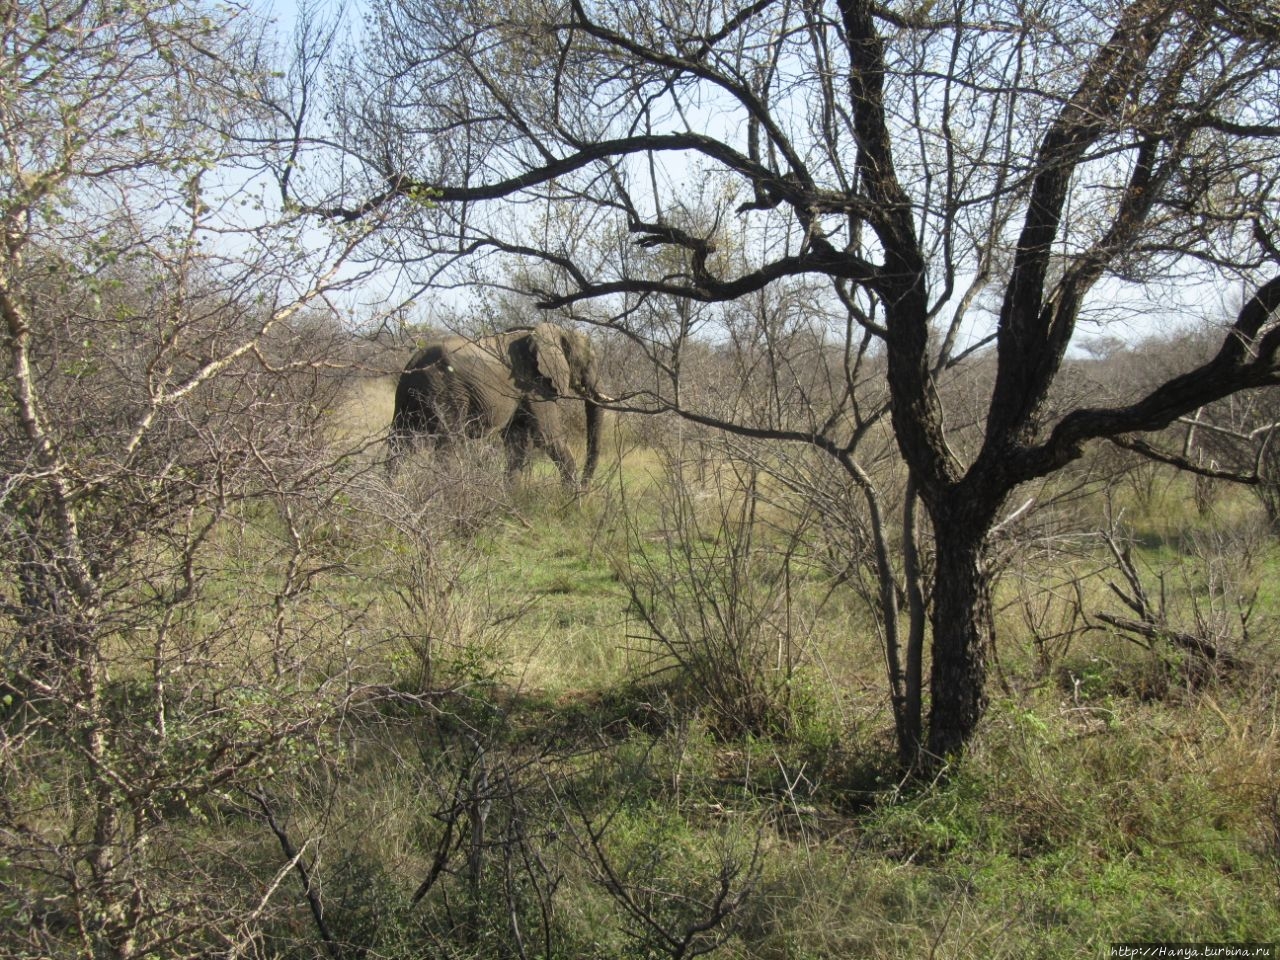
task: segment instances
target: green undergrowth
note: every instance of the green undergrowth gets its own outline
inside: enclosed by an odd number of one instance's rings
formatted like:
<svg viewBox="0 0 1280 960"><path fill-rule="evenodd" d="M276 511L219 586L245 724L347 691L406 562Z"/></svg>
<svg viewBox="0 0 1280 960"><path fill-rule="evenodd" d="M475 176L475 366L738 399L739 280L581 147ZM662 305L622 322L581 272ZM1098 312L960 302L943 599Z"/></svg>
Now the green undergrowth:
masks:
<svg viewBox="0 0 1280 960"><path fill-rule="evenodd" d="M781 738L726 739L649 689L632 687L575 696L503 696L382 730L354 751L321 843L332 924L354 943L374 944L367 956L498 956L512 950L512 916L545 947L537 957L667 956L659 933L690 929L720 897L736 906L704 943L720 956L745 958L1098 957L1114 941L1269 941L1280 936L1280 823L1276 813L1280 744L1271 690L1233 688L1161 702L1114 701L1107 709L1068 707L1054 694L994 704L969 756L932 783L900 783L889 744L871 730L851 730L824 752ZM480 831L467 798L482 775L487 787ZM447 863L417 905L407 903L448 847ZM445 839L449 817L457 818L451 848ZM304 913L292 935L306 942Z"/></svg>
<svg viewBox="0 0 1280 960"><path fill-rule="evenodd" d="M207 809L200 829L251 860L281 906L261 940L263 957L444 957L643 958L692 954L764 959L1099 957L1116 941L1273 941L1280 936L1280 725L1261 625L1251 654L1261 669L1188 682L1169 655L1091 626L1063 640L1047 620L1037 645L1020 615L1012 573L1000 584L1000 639L992 705L968 754L930 783L904 779L897 767L881 650L854 583L837 582L812 559L831 546L790 539L779 512L765 516L744 570L750 595L723 598L713 577L700 595L679 586L659 600L703 605L751 600L742 636L759 647L775 708L747 730L724 723L701 686L661 657L627 580L645 571L659 587L680 576L679 549L705 550L713 568L742 545L719 496L690 497L697 524L675 526L650 459L626 464L586 498L570 497L546 470L434 527L356 522L356 508L321 531L322 560L335 563L331 590L316 604L358 607L363 634L343 641L373 653L367 675L390 694L345 716L332 738L342 744L306 770L263 782L322 896L331 943L322 943L299 880L259 821L232 807ZM1276 611L1270 584L1277 554L1267 542L1231 568L1257 587L1256 625ZM1130 528L1146 571L1190 554L1187 543L1137 522ZM1204 565L1158 593L1182 616L1215 575ZM226 547L230 561L282 542L266 515ZM1079 567L1095 571L1080 593L1091 605L1112 598L1093 542ZM1069 579L1058 569L1036 572L1048 585ZM685 618L687 630L714 619Z"/></svg>

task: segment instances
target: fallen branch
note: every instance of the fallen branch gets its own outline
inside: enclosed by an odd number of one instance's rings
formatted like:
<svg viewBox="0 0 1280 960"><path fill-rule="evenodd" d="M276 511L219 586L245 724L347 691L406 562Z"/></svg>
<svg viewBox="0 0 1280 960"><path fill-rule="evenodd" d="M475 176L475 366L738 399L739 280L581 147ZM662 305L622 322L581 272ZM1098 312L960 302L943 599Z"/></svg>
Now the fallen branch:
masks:
<svg viewBox="0 0 1280 960"><path fill-rule="evenodd" d="M1150 640L1164 640L1206 662L1231 670L1239 669L1246 666L1244 662L1201 637L1171 629L1166 625L1146 620L1135 620L1106 613L1099 613L1095 617L1100 621L1120 630L1138 635Z"/></svg>

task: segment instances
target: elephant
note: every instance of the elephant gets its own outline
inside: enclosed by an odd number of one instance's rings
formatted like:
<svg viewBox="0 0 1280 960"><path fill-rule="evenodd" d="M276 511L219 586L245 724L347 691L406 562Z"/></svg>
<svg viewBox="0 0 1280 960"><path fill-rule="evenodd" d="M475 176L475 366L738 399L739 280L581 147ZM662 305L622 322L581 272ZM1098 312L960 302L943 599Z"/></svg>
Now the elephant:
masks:
<svg viewBox="0 0 1280 960"><path fill-rule="evenodd" d="M545 449L558 468L567 487L587 487L598 460L603 409L599 406L612 400L600 391L598 366L590 340L585 335L545 321L531 327L517 327L479 340L450 335L425 344L408 362L397 383L390 443L393 459L421 437L436 445L454 438L478 438L500 434L506 447L508 475L516 475L526 467L535 448ZM587 445L581 480L576 478L576 465L565 439L561 403L579 399L585 404Z"/></svg>

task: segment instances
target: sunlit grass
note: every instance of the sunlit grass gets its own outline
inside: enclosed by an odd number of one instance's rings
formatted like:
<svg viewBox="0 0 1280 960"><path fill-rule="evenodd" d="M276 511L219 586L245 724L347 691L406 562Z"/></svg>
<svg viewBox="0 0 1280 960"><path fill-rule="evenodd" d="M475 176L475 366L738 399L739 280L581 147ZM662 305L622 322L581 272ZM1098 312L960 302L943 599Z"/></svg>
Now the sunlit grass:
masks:
<svg viewBox="0 0 1280 960"><path fill-rule="evenodd" d="M637 935L583 842L589 822L613 871L660 904L714 892L716 872L737 863L749 891L716 955L739 958L1094 957L1119 940L1275 940L1280 933L1280 725L1269 671L1276 645L1264 624L1280 614L1274 543L1249 536L1257 511L1240 492L1222 494L1210 516L1200 516L1174 482L1140 505L1131 491L1075 504L1069 546L1005 571L998 587L992 706L966 758L933 784L899 782L880 642L856 582L839 582L805 539L789 588L804 657L787 690L789 725L727 737L677 678L661 674L625 583L639 555L660 566L669 543L716 551L744 490L744 474L726 462L687 463L685 514L672 510L672 456L638 445L614 424L591 493L567 493L546 458L513 485L500 476L500 456L448 467L449 488L434 482L428 460L343 507L339 553L348 560L324 602L360 606L368 649L382 651L379 669L405 690L432 696L388 711L386 722L352 721L343 758L290 800L298 836L315 836L334 929L385 956L480 955L501 949L513 875L529 910L534 884L555 878L554 956L640 956ZM1249 656L1259 671L1185 684L1165 649L1148 649L1099 626L1094 615L1119 603L1111 582L1124 587L1097 532L1119 515L1141 569L1172 617L1191 618L1211 600L1237 601L1213 579L1227 572L1257 601ZM407 900L431 872L451 810L463 809L481 775L492 786L483 837L463 818L451 867L412 910ZM785 545L793 517L774 489L758 515L763 548ZM236 564L275 536L261 525L228 542L228 579ZM412 561L445 586L406 603ZM394 495L403 511L424 510L421 524L376 519ZM310 930L300 903L296 925L283 933L307 948ZM472 878L465 854L473 840L486 869ZM434 687L423 679L426 655L437 658ZM519 919L539 932L545 916L533 910ZM273 870L271 846L250 847ZM374 390L369 423L385 413Z"/></svg>

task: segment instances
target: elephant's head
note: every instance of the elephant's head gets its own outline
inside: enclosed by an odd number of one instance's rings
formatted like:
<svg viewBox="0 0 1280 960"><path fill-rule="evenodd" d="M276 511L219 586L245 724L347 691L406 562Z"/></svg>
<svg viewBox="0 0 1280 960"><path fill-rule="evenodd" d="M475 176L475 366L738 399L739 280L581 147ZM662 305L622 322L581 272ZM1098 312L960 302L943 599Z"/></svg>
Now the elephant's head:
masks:
<svg viewBox="0 0 1280 960"><path fill-rule="evenodd" d="M530 352L539 374L548 380L559 397L582 398L585 405L587 441L587 453L581 480L583 486L589 484L598 460L600 436L603 414L599 404L612 401L600 391L598 365L590 340L584 334L549 323L540 323L529 332Z"/></svg>

